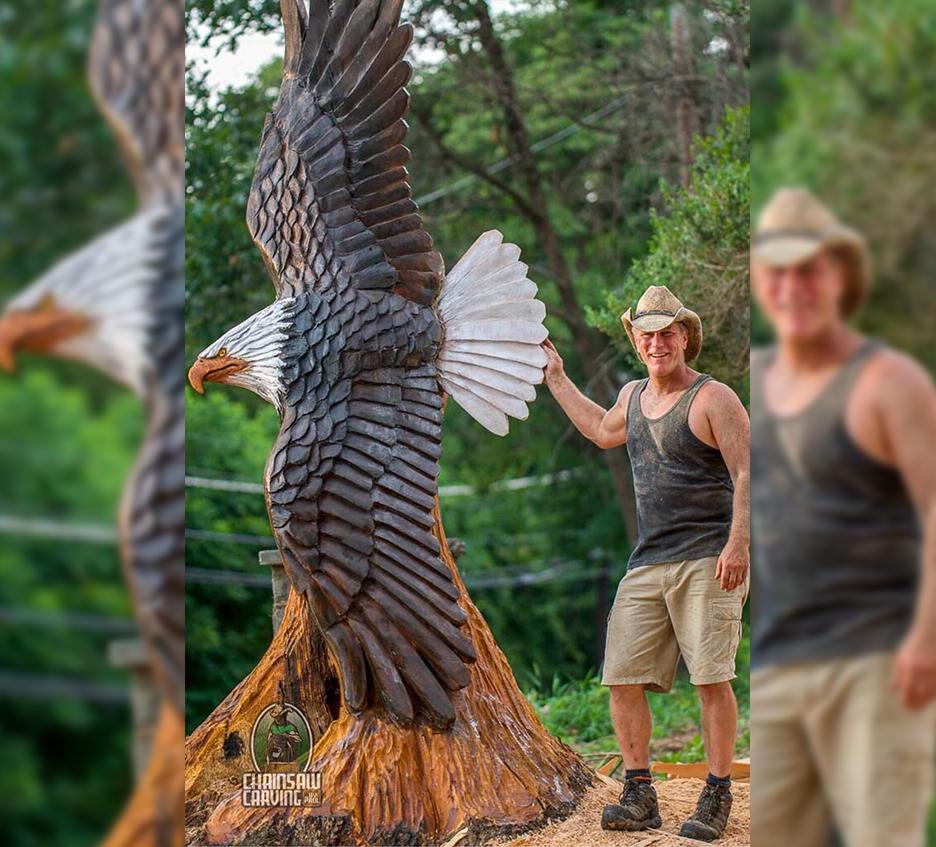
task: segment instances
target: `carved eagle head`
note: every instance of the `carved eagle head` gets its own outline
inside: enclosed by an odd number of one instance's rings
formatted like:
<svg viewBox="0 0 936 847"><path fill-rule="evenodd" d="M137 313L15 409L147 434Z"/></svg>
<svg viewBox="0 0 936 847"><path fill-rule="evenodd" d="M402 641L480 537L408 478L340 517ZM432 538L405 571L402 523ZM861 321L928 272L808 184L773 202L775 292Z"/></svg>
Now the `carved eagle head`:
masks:
<svg viewBox="0 0 936 847"><path fill-rule="evenodd" d="M0 319L0 365L12 371L17 353L24 351L83 361L142 395L151 363L150 346L154 315L153 292L166 279L166 207L152 207L113 229L58 263L8 303Z"/></svg>
<svg viewBox="0 0 936 847"><path fill-rule="evenodd" d="M294 319L298 306L296 298L285 297L279 299L226 332L201 352L189 371L189 382L198 393L204 393L204 382L226 383L248 389L272 404L282 413L287 387L284 372L292 357L290 341L294 332Z"/></svg>

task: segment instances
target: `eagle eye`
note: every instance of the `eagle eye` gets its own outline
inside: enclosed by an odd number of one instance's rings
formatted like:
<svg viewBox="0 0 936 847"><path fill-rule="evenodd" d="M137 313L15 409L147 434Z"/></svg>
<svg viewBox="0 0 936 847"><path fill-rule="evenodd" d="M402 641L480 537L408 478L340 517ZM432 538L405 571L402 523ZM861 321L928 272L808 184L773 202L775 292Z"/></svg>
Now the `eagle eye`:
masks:
<svg viewBox="0 0 936 847"><path fill-rule="evenodd" d="M38 308L43 311L47 311L56 307L56 301L54 295L48 292L43 294L38 304Z"/></svg>
<svg viewBox="0 0 936 847"><path fill-rule="evenodd" d="M220 358L227 356L227 351L226 347L221 347L217 354L217 357Z"/></svg>

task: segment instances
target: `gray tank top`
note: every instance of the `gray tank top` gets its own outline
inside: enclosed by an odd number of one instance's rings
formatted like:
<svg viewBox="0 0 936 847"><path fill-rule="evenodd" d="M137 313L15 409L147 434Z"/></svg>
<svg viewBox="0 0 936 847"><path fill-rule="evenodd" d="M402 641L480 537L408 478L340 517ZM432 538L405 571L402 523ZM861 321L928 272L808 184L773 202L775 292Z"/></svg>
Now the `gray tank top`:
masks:
<svg viewBox="0 0 936 847"><path fill-rule="evenodd" d="M720 554L728 539L732 516L733 483L720 451L702 442L690 429L688 420L691 404L702 385L712 377L701 373L669 411L655 420L645 417L640 407L640 397L650 380L644 378L630 394L627 419L627 448L633 470L638 526L638 539L629 560L628 567L703 558Z"/></svg>
<svg viewBox="0 0 936 847"><path fill-rule="evenodd" d="M769 413L763 397L763 375L774 354L770 350L752 354L752 485L753 567L752 590L752 667L811 660L837 658L894 649L907 630L913 611L921 552L919 529L915 511L899 473L873 460L856 446L845 428L845 408L861 368L880 345L868 341L844 364L823 393L802 412L780 418Z"/></svg>

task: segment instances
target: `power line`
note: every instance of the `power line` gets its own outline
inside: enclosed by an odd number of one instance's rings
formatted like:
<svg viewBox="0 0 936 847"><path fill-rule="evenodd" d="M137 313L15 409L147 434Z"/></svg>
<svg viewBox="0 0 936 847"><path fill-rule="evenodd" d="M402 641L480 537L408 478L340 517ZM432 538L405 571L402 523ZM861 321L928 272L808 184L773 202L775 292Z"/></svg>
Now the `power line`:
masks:
<svg viewBox="0 0 936 847"><path fill-rule="evenodd" d="M262 483L233 480L192 476L185 476L185 487L243 493L263 494L264 490Z"/></svg>
<svg viewBox="0 0 936 847"><path fill-rule="evenodd" d="M530 146L531 152L537 153L565 140L583 129L588 129L588 123L600 120L617 110L627 101L627 95L623 95L587 116L580 122L571 124ZM422 207L470 185L479 179L478 175L471 174L415 199L416 204ZM507 169L518 161L518 156L510 156L494 163L484 169L487 174L493 175Z"/></svg>
<svg viewBox="0 0 936 847"><path fill-rule="evenodd" d="M113 544L117 542L117 530L111 526L67 522L46 518L28 518L7 514L0 514L0 532L15 535L92 543ZM584 468L573 468L550 473L500 480L486 487L485 493L517 491L569 481L582 474ZM185 476L186 487L238 493L263 494L263 484L238 480L191 476ZM253 534L221 532L187 527L184 534L187 539L255 546L270 543L267 537ZM478 489L469 484L453 484L439 487L439 498L471 497L480 495Z"/></svg>
<svg viewBox="0 0 936 847"><path fill-rule="evenodd" d="M22 608L0 607L0 623L21 624L46 628L60 627L69 629L114 634L133 634L138 632L137 624L131 619L74 612L46 612Z"/></svg>
<svg viewBox="0 0 936 847"><path fill-rule="evenodd" d="M540 570L529 570L511 575L503 574L486 575L482 574L461 574L466 587L473 590L478 589L509 587L520 587L558 582L577 581L587 581L599 578L609 572L609 567L597 567L586 570L580 570L581 562L567 562L556 564ZM206 568L186 567L186 583L239 585L247 587L269 589L271 581L269 576L249 573Z"/></svg>
<svg viewBox="0 0 936 847"><path fill-rule="evenodd" d="M487 487L486 491L513 491L568 481L582 472L583 468L574 468L550 473L500 480ZM264 488L261 483L227 479L196 476L186 476L185 483L187 487L240 493L263 494ZM439 498L474 496L479 493L475 486L468 484L439 485Z"/></svg>
<svg viewBox="0 0 936 847"><path fill-rule="evenodd" d="M239 533L232 533L186 528L185 533L185 539L224 543L230 543L251 546L270 546L273 542L269 536Z"/></svg>
<svg viewBox="0 0 936 847"><path fill-rule="evenodd" d="M64 540L111 544L116 542L116 531L113 527L63 522L51 519L36 519L0 514L0 532L18 535L60 539Z"/></svg>
<svg viewBox="0 0 936 847"><path fill-rule="evenodd" d="M193 567L186 567L186 583L242 585L248 587L263 588L270 590L271 580L268 575L264 575Z"/></svg>
<svg viewBox="0 0 936 847"><path fill-rule="evenodd" d="M130 699L130 691L127 686L93 681L65 676L24 674L18 672L0 671L0 696L9 699L44 699L51 700L74 699L103 704L127 704Z"/></svg>

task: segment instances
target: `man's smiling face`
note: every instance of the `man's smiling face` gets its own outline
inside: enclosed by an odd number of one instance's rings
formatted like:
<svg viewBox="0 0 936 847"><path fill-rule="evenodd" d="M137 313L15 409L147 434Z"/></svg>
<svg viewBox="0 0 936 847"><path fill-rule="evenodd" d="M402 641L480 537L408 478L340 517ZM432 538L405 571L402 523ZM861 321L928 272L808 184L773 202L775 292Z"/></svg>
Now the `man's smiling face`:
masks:
<svg viewBox="0 0 936 847"><path fill-rule="evenodd" d="M781 340L798 343L811 342L843 322L841 305L845 290L845 264L828 248L796 264L776 267L756 259L752 264L754 290L759 306Z"/></svg>
<svg viewBox="0 0 936 847"><path fill-rule="evenodd" d="M644 332L635 328L634 336L640 357L645 364L651 376L662 377L668 376L685 364L685 352L688 342L688 334L682 323L674 323L656 332Z"/></svg>

